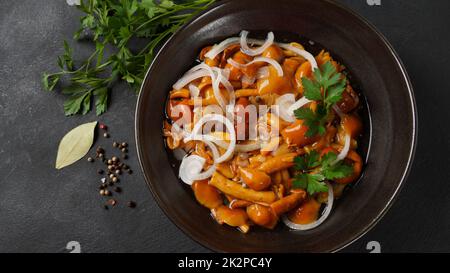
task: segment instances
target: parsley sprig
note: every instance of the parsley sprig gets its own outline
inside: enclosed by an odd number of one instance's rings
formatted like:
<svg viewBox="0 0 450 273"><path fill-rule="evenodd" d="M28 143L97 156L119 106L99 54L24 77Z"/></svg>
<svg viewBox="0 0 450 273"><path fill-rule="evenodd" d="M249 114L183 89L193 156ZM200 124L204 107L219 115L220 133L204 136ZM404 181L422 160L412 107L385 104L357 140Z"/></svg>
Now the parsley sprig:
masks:
<svg viewBox="0 0 450 273"><path fill-rule="evenodd" d="M302 82L304 90L304 96L308 99L317 102L317 109L314 111L306 107L300 108L294 111L296 118L303 120L308 128L308 130L305 135L307 137L311 137L318 134L323 135L326 131L325 126L328 115L333 104L334 104L341 100L344 91L346 86L346 79L342 74L338 72L332 63L328 61L318 69L314 69L312 80L306 77L302 77Z"/></svg>
<svg viewBox="0 0 450 273"><path fill-rule="evenodd" d="M123 80L138 91L147 70L155 54L155 47L172 34L182 25L191 19L196 14L208 6L216 0L204 0L186 1L178 4L168 0L162 0L157 3L153 0L82 0L78 7L85 15L80 19L81 26L74 36L75 40L88 38L95 43L95 51L77 67L73 58L73 52L68 43L64 41L64 53L58 59L57 63L60 70L55 73L44 73L42 80L45 89L52 92L63 79L68 79L68 83L61 88L63 94L68 96L64 103L64 111L66 115L85 114L91 110L91 101L95 98L96 115L100 115L106 111L109 98L109 88L118 80ZM137 46L140 38L144 39L145 43L142 47ZM107 58L106 49L113 51Z"/></svg>
<svg viewBox="0 0 450 273"><path fill-rule="evenodd" d="M297 156L294 160L294 169L298 172L295 176L293 182L293 187L298 188L305 189L308 193L310 195L321 192L327 192L328 190L327 186L324 181L327 180L332 180L346 177L352 174L353 170L353 167L341 161L335 163L337 156L335 152L329 152L322 156L321 157L317 151L311 151L310 153L302 156Z"/></svg>

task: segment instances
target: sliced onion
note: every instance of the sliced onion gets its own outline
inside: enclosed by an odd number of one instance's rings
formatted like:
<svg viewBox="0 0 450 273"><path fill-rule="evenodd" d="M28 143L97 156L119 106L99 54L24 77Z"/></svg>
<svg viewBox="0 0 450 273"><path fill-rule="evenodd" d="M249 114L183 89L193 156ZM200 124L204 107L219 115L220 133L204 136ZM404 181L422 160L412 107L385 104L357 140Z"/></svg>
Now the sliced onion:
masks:
<svg viewBox="0 0 450 273"><path fill-rule="evenodd" d="M230 45L239 43L240 39L239 37L232 37L225 40L220 43L213 46L204 56L210 59L213 59L219 54L226 49Z"/></svg>
<svg viewBox="0 0 450 273"><path fill-rule="evenodd" d="M279 77L283 77L284 74L281 65L275 60L270 58L264 57L257 57L252 60L252 61L245 64L241 64L230 58L227 61L228 63L237 68L242 69L254 63L259 62L264 62L268 63L273 66L277 71Z"/></svg>
<svg viewBox="0 0 450 273"><path fill-rule="evenodd" d="M230 104L234 105L235 100L233 87L229 81L228 82L228 77L225 77L224 74L230 74L225 72L221 69L216 67L211 67L204 63L195 66L187 72L193 74L197 73L203 75L210 76L212 84L214 95L220 106L225 110L226 106L225 100L222 95L220 89L220 84L222 83L228 91L230 99ZM185 81L181 82L184 83Z"/></svg>
<svg viewBox="0 0 450 273"><path fill-rule="evenodd" d="M207 141L203 141L211 150L213 156L214 164L208 168L208 170L201 172L206 162L205 158L195 155L185 156L182 161L179 170L179 177L187 184L191 185L194 181L199 180L203 180L208 178L212 176L216 169L216 162L220 155L218 150L213 143Z"/></svg>
<svg viewBox="0 0 450 273"><path fill-rule="evenodd" d="M197 155L191 155L183 158L179 170L179 176L182 181L191 186L193 182L197 180L202 180L211 177L215 170L216 169L214 165L204 172L201 172L205 163L206 163L206 159Z"/></svg>
<svg viewBox="0 0 450 273"><path fill-rule="evenodd" d="M281 96L276 100L276 106L274 109L275 114L284 120L288 122L293 122L295 121L295 117L292 112L293 111L289 111L290 107L295 103L295 95L293 94L288 93Z"/></svg>
<svg viewBox="0 0 450 273"><path fill-rule="evenodd" d="M237 200L238 199L233 199L229 204L228 206L231 210L233 205Z"/></svg>
<svg viewBox="0 0 450 273"><path fill-rule="evenodd" d="M199 69L201 70L189 71L173 85L173 89L178 90L182 88L191 82L199 78L205 77L206 76L210 76L210 75L209 71L203 69Z"/></svg>
<svg viewBox="0 0 450 273"><path fill-rule="evenodd" d="M243 75L241 80L242 84L251 85L255 83L256 79L256 77L249 77L245 75Z"/></svg>
<svg viewBox="0 0 450 273"><path fill-rule="evenodd" d="M233 123L228 119L222 115L214 114L209 114L202 117L195 125L190 135L183 140L186 142L192 140L198 140L203 141L207 140L210 141L212 136L208 135L200 134L200 129L201 131L203 125L208 122L214 121L222 123L225 125L230 137L230 143L227 148L224 154L216 159L214 163L220 163L225 161L229 159L229 158L234 152L236 144L236 135Z"/></svg>
<svg viewBox="0 0 450 273"><path fill-rule="evenodd" d="M220 107L225 110L226 108L226 103L221 93L220 87L220 83L223 82L223 78L224 79L220 69L215 67L211 69L216 72L217 72L217 77L213 80L212 84L214 95Z"/></svg>
<svg viewBox="0 0 450 273"><path fill-rule="evenodd" d="M306 97L302 97L289 107L288 111L293 114L293 112L299 108L303 107L303 106L312 101L309 101Z"/></svg>
<svg viewBox="0 0 450 273"><path fill-rule="evenodd" d="M345 141L344 146L341 151L338 155L335 161L334 161L330 164L333 165L342 160L346 158L350 148L351 137L350 134L346 134L345 137Z"/></svg>
<svg viewBox="0 0 450 273"><path fill-rule="evenodd" d="M187 136L190 133L187 133L185 128L181 128L176 122L172 124L171 132L172 136L175 139L180 140Z"/></svg>
<svg viewBox="0 0 450 273"><path fill-rule="evenodd" d="M303 57L308 61L310 62L311 66L313 71L318 68L317 62L316 61L313 55L307 51L293 46L289 44L281 43L280 42L279 46L283 48L291 51Z"/></svg>
<svg viewBox="0 0 450 273"><path fill-rule="evenodd" d="M236 144L235 147L235 152L243 152L245 153L257 150L261 148L261 141L255 141L251 143L241 144ZM224 149L228 149L229 145L229 143L221 139L208 135L209 136L204 135L204 138L214 143L218 146Z"/></svg>
<svg viewBox="0 0 450 273"><path fill-rule="evenodd" d="M269 67L267 66L265 66L258 69L256 76L257 79L266 78L269 76Z"/></svg>
<svg viewBox="0 0 450 273"><path fill-rule="evenodd" d="M200 93L200 89L196 86L192 84L190 84L189 87L190 96L193 98L194 98L198 97Z"/></svg>
<svg viewBox="0 0 450 273"><path fill-rule="evenodd" d="M328 187L328 196L327 205L319 219L311 223L307 224L298 224L294 223L291 221L289 219L286 215L283 215L282 220L285 225L292 229L297 230L303 230L301 231L309 230L315 228L324 222L328 217L332 209L333 204L334 200L333 188L332 187L329 183L326 183Z"/></svg>
<svg viewBox="0 0 450 273"><path fill-rule="evenodd" d="M257 150L261 148L261 144L260 141L256 141L256 142L245 144L237 144L236 147L236 151L239 152L249 152Z"/></svg>
<svg viewBox="0 0 450 273"><path fill-rule="evenodd" d="M255 49L251 49L248 45L247 41L248 31L243 30L241 33L240 37L240 41L241 51L246 54L250 56L256 56L262 54L267 48L273 44L274 40L274 36L273 32L269 32L267 36L266 40L263 45L258 48Z"/></svg>

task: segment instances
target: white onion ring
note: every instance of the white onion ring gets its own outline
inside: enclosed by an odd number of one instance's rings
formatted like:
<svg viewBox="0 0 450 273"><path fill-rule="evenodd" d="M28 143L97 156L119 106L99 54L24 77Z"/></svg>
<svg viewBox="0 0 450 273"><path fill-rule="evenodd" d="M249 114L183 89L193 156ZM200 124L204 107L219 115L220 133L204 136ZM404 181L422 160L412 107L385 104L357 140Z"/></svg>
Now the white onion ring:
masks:
<svg viewBox="0 0 450 273"><path fill-rule="evenodd" d="M330 164L333 165L342 160L346 158L348 154L350 147L351 138L350 134L346 134L345 137L345 142L344 146L341 151L338 155L335 161L334 161Z"/></svg>
<svg viewBox="0 0 450 273"><path fill-rule="evenodd" d="M192 84L190 84L189 87L190 96L193 98L194 98L198 97L200 93L200 89L196 86Z"/></svg>
<svg viewBox="0 0 450 273"><path fill-rule="evenodd" d="M294 230L303 230L301 231L309 230L315 228L321 224L327 219L331 212L334 200L334 195L332 186L328 183L326 183L328 187L328 196L327 205L321 216L315 221L311 223L307 224L298 224L294 223L291 221L289 219L286 215L283 215L282 220L285 225Z"/></svg>
<svg viewBox="0 0 450 273"><path fill-rule="evenodd" d="M241 51L246 54L250 56L256 56L262 54L267 48L273 44L274 40L274 36L273 32L269 32L267 36L266 40L263 45L258 48L254 49L251 49L248 45L247 41L248 31L243 30L240 35L240 41Z"/></svg>
<svg viewBox="0 0 450 273"><path fill-rule="evenodd" d="M173 87L175 90L179 90L191 82L199 78L205 77L206 76L210 76L210 74L207 70L199 69L200 70L189 71L182 76L173 86Z"/></svg>
<svg viewBox="0 0 450 273"><path fill-rule="evenodd" d="M211 79L214 95L219 104L221 108L225 110L226 106L225 100L222 95L220 89L220 84L222 83L228 91L230 99L230 104L234 106L235 101L234 90L232 84L228 81L228 77L223 76L223 70L219 68L215 67L211 67L204 63L195 66L188 71L188 73L198 73L203 75L207 74ZM225 73L228 74L230 73Z"/></svg>
<svg viewBox="0 0 450 273"><path fill-rule="evenodd" d="M231 84L224 77L220 68L214 67L212 68L211 69L212 73L216 72L217 76L212 83L212 84L214 95L219 105L222 109L226 110L226 103L221 93L220 87L220 83L224 84L224 85L229 93L230 97L230 104L234 104L235 99L230 96L234 96L234 92L233 92ZM228 85L223 83L228 82ZM230 87L231 85L231 90L229 89Z"/></svg>
<svg viewBox="0 0 450 273"><path fill-rule="evenodd" d="M187 184L191 186L194 181L194 176L201 172L206 161L204 158L196 155L191 155L183 158L179 170L179 176L182 181Z"/></svg>
<svg viewBox="0 0 450 273"><path fill-rule="evenodd" d="M303 57L308 61L310 62L313 71L316 69L318 69L318 66L316 61L313 55L307 51L293 46L289 44L281 43L278 44L278 45L283 48L291 51Z"/></svg>
<svg viewBox="0 0 450 273"><path fill-rule="evenodd" d="M243 144L237 144L235 150L238 152L249 152L257 150L261 148L261 142L259 141L257 141L253 143Z"/></svg>
<svg viewBox="0 0 450 273"><path fill-rule="evenodd" d="M236 144L235 147L235 152L249 152L257 150L261 148L261 141L256 141L252 143L242 144ZM228 149L229 145L227 142L214 136L208 135L203 135L204 139L206 139L214 143L218 146L224 149Z"/></svg>
<svg viewBox="0 0 450 273"><path fill-rule="evenodd" d="M202 117L195 125L190 135L184 139L184 143L190 140L194 140L205 141L205 139L211 141L212 136L201 134L200 135L200 131L205 123L212 121L223 123L226 127L229 133L230 139L230 143L225 153L221 156L216 159L214 163L220 163L225 161L229 159L229 158L234 152L236 144L236 135L234 127L230 120L223 116L218 114L209 114Z"/></svg>
<svg viewBox="0 0 450 273"><path fill-rule="evenodd" d="M189 185L191 185L194 181L199 180L203 180L208 178L212 176L216 169L215 165L220 154L218 150L213 143L207 141L203 141L211 150L213 156L214 164L208 168L205 172L201 172L206 161L204 158L196 155L185 156L182 161L179 170L179 176L182 181Z"/></svg>
<svg viewBox="0 0 450 273"><path fill-rule="evenodd" d="M290 107L295 103L295 95L290 93L280 96L276 101L276 105L279 107L275 107L274 110L275 114L281 118L282 119L288 122L293 122L295 121L295 117L292 112L293 111L289 111Z"/></svg>
<svg viewBox="0 0 450 273"><path fill-rule="evenodd" d="M265 66L258 69L256 76L257 79L265 78L269 76L269 67L267 66Z"/></svg>
<svg viewBox="0 0 450 273"><path fill-rule="evenodd" d="M274 67L277 71L279 77L283 77L284 73L282 68L280 64L275 60L270 58L264 57L257 57L252 60L252 61L245 64L241 64L237 62L230 58L227 61L228 63L237 68L242 69L254 63L259 62L264 62L268 63Z"/></svg>
<svg viewBox="0 0 450 273"><path fill-rule="evenodd" d="M213 59L219 54L223 51L229 46L233 44L239 43L240 39L239 37L232 37L225 40L220 43L213 46L205 55L206 58Z"/></svg>
<svg viewBox="0 0 450 273"><path fill-rule="evenodd" d="M245 75L243 75L241 80L242 84L251 85L255 83L256 79L256 77L249 77Z"/></svg>
<svg viewBox="0 0 450 273"><path fill-rule="evenodd" d="M191 155L183 158L180 167L179 172L179 176L182 181L190 186L195 181L199 180L203 180L208 178L212 176L216 169L215 165L210 166L210 168L204 172L201 172L205 163L206 163L206 159L197 155Z"/></svg>

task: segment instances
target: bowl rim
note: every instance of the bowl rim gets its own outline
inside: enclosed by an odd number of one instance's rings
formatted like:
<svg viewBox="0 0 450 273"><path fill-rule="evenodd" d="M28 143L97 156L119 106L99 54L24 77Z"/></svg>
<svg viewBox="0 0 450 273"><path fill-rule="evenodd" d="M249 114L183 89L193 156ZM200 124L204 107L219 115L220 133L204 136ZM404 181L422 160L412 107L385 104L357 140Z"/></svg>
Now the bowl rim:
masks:
<svg viewBox="0 0 450 273"><path fill-rule="evenodd" d="M418 115L416 102L412 83L404 65L395 49L388 40L374 25L361 15L349 7L335 1L327 0L320 0L341 9L355 17L373 32L377 37L384 44L395 61L403 77L409 97L412 115L412 137L406 166L403 172L400 180L394 192L384 207L373 220L362 229L354 237L347 240L329 252L337 252L347 247L365 235L382 219L392 206L394 202L398 197L399 193L403 187L410 173L414 159L416 151L418 135ZM226 252L222 249L219 249L212 245L207 240L192 235L168 212L166 206L155 192L154 187L149 178L142 159L144 150L143 152L140 146L139 125L139 116L145 84L151 71L154 69L153 65L166 46L188 26L207 13L226 4L230 3L234 0L223 0L214 3L196 15L177 30L164 42L154 57L146 73L140 88L135 110L135 142L139 164L144 177L145 182L159 207L175 226L190 238L204 247L215 252Z"/></svg>

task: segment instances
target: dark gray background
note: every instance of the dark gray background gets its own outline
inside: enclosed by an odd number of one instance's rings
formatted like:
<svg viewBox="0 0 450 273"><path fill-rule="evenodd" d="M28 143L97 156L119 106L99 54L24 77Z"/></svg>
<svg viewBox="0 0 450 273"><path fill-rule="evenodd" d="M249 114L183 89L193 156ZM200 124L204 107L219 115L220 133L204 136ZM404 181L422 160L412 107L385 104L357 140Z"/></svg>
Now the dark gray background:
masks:
<svg viewBox="0 0 450 273"><path fill-rule="evenodd" d="M47 93L42 90L40 79L43 71L56 71L55 57L62 53L62 40L71 38L78 25L79 11L66 5L65 0L0 0L0 225L0 252L68 252L65 245L70 241L79 241L83 252L202 252L209 251L188 238L168 220L155 203L140 173L134 146L134 114L136 94L123 85L114 87L110 111L98 118L93 114L66 118L62 112L63 96L56 93ZM382 252L450 252L450 188L448 159L449 149L449 112L447 108L450 97L449 30L450 1L439 0L381 0L381 6L369 6L365 0L340 0L376 25L394 46L406 66L414 86L419 112L419 139L415 161L409 178L393 207L373 230L343 251L366 252L366 244L373 240L380 242ZM54 169L57 146L62 136L73 127L92 120L98 120L109 125L112 139L127 140L131 144L129 164L135 169L134 175L124 178L122 184L124 192L118 199L120 204L109 212L102 209L103 202L97 191L99 179L92 164L82 161L60 171ZM73 43L77 57L86 57L93 48L87 43ZM138 207L133 210L123 205L129 199L138 201ZM97 144L108 146L111 140L100 138Z"/></svg>

